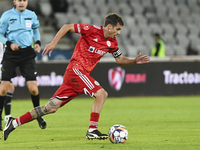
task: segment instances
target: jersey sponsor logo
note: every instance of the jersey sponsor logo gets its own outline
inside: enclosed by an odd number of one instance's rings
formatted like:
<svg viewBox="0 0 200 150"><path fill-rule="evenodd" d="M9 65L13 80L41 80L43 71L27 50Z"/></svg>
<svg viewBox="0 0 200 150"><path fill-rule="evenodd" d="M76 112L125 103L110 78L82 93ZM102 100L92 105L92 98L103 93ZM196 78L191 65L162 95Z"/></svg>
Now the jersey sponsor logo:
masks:
<svg viewBox="0 0 200 150"><path fill-rule="evenodd" d="M95 47L90 46L88 50L93 53L95 49Z"/></svg>
<svg viewBox="0 0 200 150"><path fill-rule="evenodd" d="M99 50L94 47L90 46L88 50L93 53L96 53L100 55L104 55L106 52L102 50Z"/></svg>

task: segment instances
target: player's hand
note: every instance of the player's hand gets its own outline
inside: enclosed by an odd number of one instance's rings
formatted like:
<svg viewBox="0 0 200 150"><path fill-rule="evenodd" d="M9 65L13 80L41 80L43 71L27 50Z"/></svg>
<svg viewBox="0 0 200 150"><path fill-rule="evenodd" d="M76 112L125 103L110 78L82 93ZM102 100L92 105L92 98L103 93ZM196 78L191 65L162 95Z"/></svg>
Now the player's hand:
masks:
<svg viewBox="0 0 200 150"><path fill-rule="evenodd" d="M16 43L12 43L10 46L10 48L14 51L20 50L19 49L19 45Z"/></svg>
<svg viewBox="0 0 200 150"><path fill-rule="evenodd" d="M41 49L40 45L39 44L35 44L34 48L35 46L35 52L40 53Z"/></svg>
<svg viewBox="0 0 200 150"><path fill-rule="evenodd" d="M45 56L49 51L49 57L50 57L52 52L55 47L55 45L51 43L50 43L46 45L43 51L42 56Z"/></svg>
<svg viewBox="0 0 200 150"><path fill-rule="evenodd" d="M150 59L151 58L147 55L141 56L141 52L140 51L139 55L136 56L135 61L136 64L140 64L149 63Z"/></svg>

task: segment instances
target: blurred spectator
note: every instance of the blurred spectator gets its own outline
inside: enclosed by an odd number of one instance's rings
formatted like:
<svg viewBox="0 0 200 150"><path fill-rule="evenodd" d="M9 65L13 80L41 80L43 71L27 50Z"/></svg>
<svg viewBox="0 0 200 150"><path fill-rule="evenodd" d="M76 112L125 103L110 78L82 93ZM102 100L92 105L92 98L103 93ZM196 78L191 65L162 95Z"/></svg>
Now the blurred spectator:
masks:
<svg viewBox="0 0 200 150"><path fill-rule="evenodd" d="M165 57L165 45L164 41L160 38L160 34L156 33L155 32L154 37L155 43L153 49L152 47L151 56L164 57Z"/></svg>
<svg viewBox="0 0 200 150"><path fill-rule="evenodd" d="M67 12L68 10L68 5L69 5L67 1L68 0L50 0L50 2L52 6L53 12Z"/></svg>
<svg viewBox="0 0 200 150"><path fill-rule="evenodd" d="M187 55L198 55L198 50L193 46L192 45L191 43L190 43L187 48Z"/></svg>

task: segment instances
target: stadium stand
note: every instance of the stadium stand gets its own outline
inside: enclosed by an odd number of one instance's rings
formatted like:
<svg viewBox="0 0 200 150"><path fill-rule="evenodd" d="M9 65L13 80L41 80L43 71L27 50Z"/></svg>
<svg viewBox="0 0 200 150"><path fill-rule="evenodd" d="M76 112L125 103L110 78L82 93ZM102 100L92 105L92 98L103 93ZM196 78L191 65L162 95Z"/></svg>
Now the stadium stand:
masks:
<svg viewBox="0 0 200 150"><path fill-rule="evenodd" d="M175 54L175 52L172 46L170 45L166 45L165 48L165 54L168 56L174 56Z"/></svg>
<svg viewBox="0 0 200 150"><path fill-rule="evenodd" d="M125 23L125 25L121 32L121 37L118 38L118 42L121 47L120 49L124 48L123 53L129 56L136 56L139 51L150 54L151 48L154 43L152 36L155 32L160 33L166 44L166 55L170 56L181 55L187 55L187 48L189 44L193 45L200 53L200 39L199 37L200 31L199 27L200 23L200 0L67 0L69 8L67 12L53 12L48 0L29 0L29 7L39 15L41 26L40 30L43 41L42 49L46 43L50 42L52 38L60 27L61 27L66 23L85 23L99 25L103 25L103 18L109 13L116 13L122 16ZM67 34L62 41L58 46L59 49L73 48L80 35L72 34ZM0 0L0 16L5 11L13 7L12 1Z"/></svg>

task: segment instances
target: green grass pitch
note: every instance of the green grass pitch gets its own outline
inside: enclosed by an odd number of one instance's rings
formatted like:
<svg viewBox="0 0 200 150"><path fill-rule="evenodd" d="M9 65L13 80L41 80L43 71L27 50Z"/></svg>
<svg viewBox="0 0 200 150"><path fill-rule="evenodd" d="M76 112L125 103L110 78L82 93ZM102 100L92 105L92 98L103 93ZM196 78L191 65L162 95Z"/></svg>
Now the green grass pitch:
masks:
<svg viewBox="0 0 200 150"><path fill-rule="evenodd" d="M89 123L91 108L93 102L93 98L76 98L58 110L55 114L51 114L43 117L47 123L47 128L43 130L39 128L37 121L33 121L17 128L11 133L6 141L4 141L1 136L0 145L0 150L99 150L97 149L114 150L200 150L200 96L177 96L175 97L128 97L108 98L106 101L101 113L99 123L99 130L104 133L108 133L110 127L115 124L122 124L128 129L129 135L128 140L123 144L113 144L108 140L87 140L85 136ZM11 113L13 117L17 117L27 112L32 108L32 104L31 100L13 100ZM46 104L48 100L41 100L41 105Z"/></svg>

